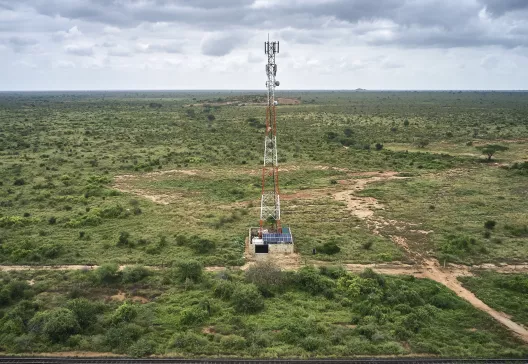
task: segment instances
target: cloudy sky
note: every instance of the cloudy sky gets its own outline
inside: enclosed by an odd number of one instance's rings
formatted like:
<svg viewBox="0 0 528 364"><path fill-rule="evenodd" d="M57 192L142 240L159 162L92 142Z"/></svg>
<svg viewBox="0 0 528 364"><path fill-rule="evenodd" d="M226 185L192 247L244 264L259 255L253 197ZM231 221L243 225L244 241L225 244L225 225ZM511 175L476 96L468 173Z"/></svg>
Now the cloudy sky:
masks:
<svg viewBox="0 0 528 364"><path fill-rule="evenodd" d="M269 32L271 40L280 40L280 53L277 57L278 77L283 89L354 89L360 87L370 89L528 89L528 0L74 0L0 0L0 90L164 89L262 89L265 81L263 43Z"/></svg>

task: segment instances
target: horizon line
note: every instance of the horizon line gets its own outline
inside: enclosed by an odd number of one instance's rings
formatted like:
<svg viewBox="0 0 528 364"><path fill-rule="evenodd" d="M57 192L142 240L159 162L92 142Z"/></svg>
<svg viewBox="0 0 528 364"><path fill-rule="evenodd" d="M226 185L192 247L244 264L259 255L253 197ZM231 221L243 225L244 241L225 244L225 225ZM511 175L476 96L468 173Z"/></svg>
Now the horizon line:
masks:
<svg viewBox="0 0 528 364"><path fill-rule="evenodd" d="M12 90L0 90L0 93L31 92L191 92L202 91L243 92L261 92L261 89L215 89L210 89L36 89L32 90L28 89ZM475 92L528 92L528 89L445 89L366 89L362 88L348 89L288 89L278 90L277 93L283 91L287 92L298 91L340 91L344 92L348 91L379 92L408 92L412 91L427 92L441 92L452 91Z"/></svg>

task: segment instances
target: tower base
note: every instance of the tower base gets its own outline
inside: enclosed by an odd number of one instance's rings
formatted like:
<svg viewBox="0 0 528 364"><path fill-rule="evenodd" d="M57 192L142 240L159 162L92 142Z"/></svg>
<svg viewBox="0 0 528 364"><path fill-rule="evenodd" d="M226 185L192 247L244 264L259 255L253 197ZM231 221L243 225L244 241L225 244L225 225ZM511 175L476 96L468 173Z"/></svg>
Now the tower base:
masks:
<svg viewBox="0 0 528 364"><path fill-rule="evenodd" d="M248 253L253 256L283 254L290 254L294 253L294 244L292 235L289 227L282 227L282 233L273 233L263 229L262 237L259 237L259 232L260 228L256 227L251 227L249 230L248 245Z"/></svg>

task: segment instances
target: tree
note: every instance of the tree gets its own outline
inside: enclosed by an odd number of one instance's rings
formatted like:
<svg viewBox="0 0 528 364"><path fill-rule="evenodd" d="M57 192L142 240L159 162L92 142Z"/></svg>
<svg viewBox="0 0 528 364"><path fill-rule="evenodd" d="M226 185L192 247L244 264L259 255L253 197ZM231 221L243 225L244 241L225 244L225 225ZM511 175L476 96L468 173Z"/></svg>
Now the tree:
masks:
<svg viewBox="0 0 528 364"><path fill-rule="evenodd" d="M263 298L256 285L252 284L239 284L235 289L233 293L232 298L236 311L244 313L254 313L259 311L264 308L264 302Z"/></svg>
<svg viewBox="0 0 528 364"><path fill-rule="evenodd" d="M65 341L70 336L80 331L80 327L74 314L71 310L64 308L60 308L49 311L42 311L37 313L31 320L29 324L32 330L32 331L46 335L54 342Z"/></svg>
<svg viewBox="0 0 528 364"><path fill-rule="evenodd" d="M189 260L185 261L180 261L176 263L176 273L179 278L181 282L185 282L188 278L189 279L196 282L202 277L203 267L201 263L195 260Z"/></svg>
<svg viewBox="0 0 528 364"><path fill-rule="evenodd" d="M490 161L492 157L496 152L509 150L509 148L505 146L494 144L486 144L488 145L481 146L477 146L476 149L481 151L482 153L483 154L488 156L488 161Z"/></svg>

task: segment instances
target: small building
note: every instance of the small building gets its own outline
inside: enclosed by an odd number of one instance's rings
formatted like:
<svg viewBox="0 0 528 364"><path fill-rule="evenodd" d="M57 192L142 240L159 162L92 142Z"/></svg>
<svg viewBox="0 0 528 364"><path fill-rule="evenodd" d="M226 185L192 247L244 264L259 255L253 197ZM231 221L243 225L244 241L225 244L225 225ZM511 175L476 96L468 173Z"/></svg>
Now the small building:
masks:
<svg viewBox="0 0 528 364"><path fill-rule="evenodd" d="M294 243L290 228L288 227L283 227L281 233L275 232L271 232L265 229L262 232L261 237L259 233L259 228L253 227L249 229L249 251L252 255L269 254L279 253L280 254L289 254L294 252Z"/></svg>

